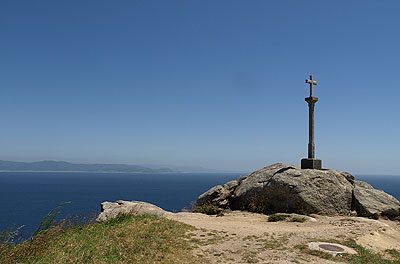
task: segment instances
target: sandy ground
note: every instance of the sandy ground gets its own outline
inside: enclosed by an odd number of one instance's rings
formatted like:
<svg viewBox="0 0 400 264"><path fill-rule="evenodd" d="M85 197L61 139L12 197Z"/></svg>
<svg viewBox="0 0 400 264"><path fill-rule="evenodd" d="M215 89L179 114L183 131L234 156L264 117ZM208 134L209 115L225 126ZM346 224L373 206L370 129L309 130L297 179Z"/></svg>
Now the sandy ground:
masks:
<svg viewBox="0 0 400 264"><path fill-rule="evenodd" d="M391 248L400 250L400 222L385 220L374 220L365 218L336 216L332 217L314 215L304 223L294 222L268 222L268 216L259 214L237 211L233 211L220 216L211 216L195 213L181 213L173 214L170 218L193 226L198 229L191 231L192 239L198 247L194 249L194 255L201 256L211 263L339 263L323 259L306 253L300 249L312 241L320 241L333 240L342 241L353 238L357 243L374 251L380 252Z"/></svg>

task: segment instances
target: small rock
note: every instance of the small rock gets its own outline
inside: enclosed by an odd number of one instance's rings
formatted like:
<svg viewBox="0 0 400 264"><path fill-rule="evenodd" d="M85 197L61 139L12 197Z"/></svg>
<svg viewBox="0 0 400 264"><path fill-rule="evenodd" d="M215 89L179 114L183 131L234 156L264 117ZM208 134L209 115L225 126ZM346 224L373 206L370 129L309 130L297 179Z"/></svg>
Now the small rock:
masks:
<svg viewBox="0 0 400 264"><path fill-rule="evenodd" d="M351 211L350 212L349 216L354 216L352 217L358 216L357 211L353 210Z"/></svg>

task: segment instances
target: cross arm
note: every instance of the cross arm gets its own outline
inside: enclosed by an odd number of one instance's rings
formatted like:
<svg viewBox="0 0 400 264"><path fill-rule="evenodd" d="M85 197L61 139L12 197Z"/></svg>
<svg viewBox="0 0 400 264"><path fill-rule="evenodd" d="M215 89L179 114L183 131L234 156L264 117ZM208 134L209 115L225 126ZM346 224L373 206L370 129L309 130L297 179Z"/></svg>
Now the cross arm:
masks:
<svg viewBox="0 0 400 264"><path fill-rule="evenodd" d="M317 85L317 81L310 80L306 80L305 82L310 84Z"/></svg>

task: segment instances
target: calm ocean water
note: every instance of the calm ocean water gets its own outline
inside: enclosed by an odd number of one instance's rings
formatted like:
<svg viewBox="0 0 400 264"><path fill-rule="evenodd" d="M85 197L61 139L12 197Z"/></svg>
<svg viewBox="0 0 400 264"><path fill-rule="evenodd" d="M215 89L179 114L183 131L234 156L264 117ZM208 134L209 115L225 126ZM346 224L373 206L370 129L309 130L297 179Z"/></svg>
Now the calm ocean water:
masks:
<svg viewBox="0 0 400 264"><path fill-rule="evenodd" d="M195 201L200 194L217 184L222 184L230 180L238 178L240 174L225 173L217 174L213 173L201 174L194 173L182 174L139 174L117 173L106 173L24 172L0 172L0 231L10 225L20 226L24 224L23 233L28 234L33 232L47 213L61 203L67 201L72 202L63 208L61 218L71 215L86 214L100 211L100 203L104 201L129 200L136 200L150 202L170 211L179 211L184 208L190 208L190 202ZM378 189L382 189L400 199L400 176L366 176L358 175L355 179L366 181Z"/></svg>

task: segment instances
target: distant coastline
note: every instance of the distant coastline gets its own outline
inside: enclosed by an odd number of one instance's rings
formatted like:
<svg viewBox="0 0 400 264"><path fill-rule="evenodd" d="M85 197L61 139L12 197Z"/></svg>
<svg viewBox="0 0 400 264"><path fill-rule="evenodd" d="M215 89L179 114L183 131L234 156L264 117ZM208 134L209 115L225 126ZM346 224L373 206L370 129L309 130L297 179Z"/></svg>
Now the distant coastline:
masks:
<svg viewBox="0 0 400 264"><path fill-rule="evenodd" d="M111 173L178 173L179 171L168 168L150 168L143 166L139 165L117 164L94 164L72 163L67 162L63 161L57 161L49 160L33 162L22 162L8 161L0 160L0 171L3 172L74 172Z"/></svg>
<svg viewBox="0 0 400 264"><path fill-rule="evenodd" d="M197 166L183 166L181 167L164 165L160 166L154 165L145 166L141 165L119 164L104 164L98 163L94 164L74 163L59 161L48 160L33 162L21 162L0 160L0 172L55 172L88 173L147 173L151 174L186 173L237 173L232 171L221 171L213 169L209 169Z"/></svg>
<svg viewBox="0 0 400 264"><path fill-rule="evenodd" d="M152 173L163 174L178 173L176 174L182 173L186 173L184 172L177 171L165 172L146 172L134 171L130 172L114 171L72 171L67 170L63 171L59 170L0 170L0 173L15 172L20 173L27 172L31 172L35 173L39 172L52 173L96 173L119 173L124 174L122 173L137 174L144 174L148 173L150 174Z"/></svg>

